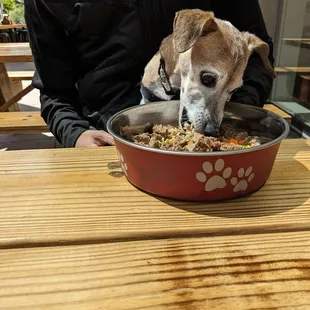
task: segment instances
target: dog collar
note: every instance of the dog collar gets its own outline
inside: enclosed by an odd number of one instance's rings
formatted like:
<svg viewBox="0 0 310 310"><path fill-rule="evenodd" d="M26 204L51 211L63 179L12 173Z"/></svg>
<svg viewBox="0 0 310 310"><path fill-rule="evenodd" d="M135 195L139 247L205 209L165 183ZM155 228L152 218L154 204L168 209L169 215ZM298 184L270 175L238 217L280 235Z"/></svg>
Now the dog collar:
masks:
<svg viewBox="0 0 310 310"><path fill-rule="evenodd" d="M180 91L172 88L170 83L169 78L167 74L165 66L165 62L163 58L161 56L160 61L160 63L158 71L158 75L159 74L162 86L163 87L166 94L166 95L171 96L178 96L180 95Z"/></svg>
<svg viewBox="0 0 310 310"><path fill-rule="evenodd" d="M167 75L165 67L165 62L161 57L160 61L160 65L158 71L159 77L160 75L161 84L167 96L172 96L171 100L180 100L180 90L174 89L171 86L168 75ZM147 88L141 82L141 86L140 88L143 96L148 102L152 102L163 101L163 99L158 97L155 95Z"/></svg>

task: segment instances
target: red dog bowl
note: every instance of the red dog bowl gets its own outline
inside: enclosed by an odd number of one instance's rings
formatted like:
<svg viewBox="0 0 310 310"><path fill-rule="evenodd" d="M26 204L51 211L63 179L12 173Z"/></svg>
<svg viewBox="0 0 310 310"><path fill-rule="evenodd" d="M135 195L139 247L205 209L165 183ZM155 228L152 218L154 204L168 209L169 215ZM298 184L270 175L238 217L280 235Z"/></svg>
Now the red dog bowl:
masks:
<svg viewBox="0 0 310 310"><path fill-rule="evenodd" d="M234 103L226 104L224 122L229 122L234 127L257 132L262 141L269 141L259 146L236 151L228 151L204 153L200 152L195 153L164 150L141 146L126 140L120 136L120 128L126 126L142 125L148 123L168 125L178 125L179 101L171 101L169 102L158 102L129 108L113 116L109 121L107 126L109 132L114 138L122 169L129 182L141 189L152 194L178 200L201 201L214 201L239 197L260 189L267 181L271 172L282 140L286 138L289 132L289 125L284 119L273 113L260 108Z"/></svg>

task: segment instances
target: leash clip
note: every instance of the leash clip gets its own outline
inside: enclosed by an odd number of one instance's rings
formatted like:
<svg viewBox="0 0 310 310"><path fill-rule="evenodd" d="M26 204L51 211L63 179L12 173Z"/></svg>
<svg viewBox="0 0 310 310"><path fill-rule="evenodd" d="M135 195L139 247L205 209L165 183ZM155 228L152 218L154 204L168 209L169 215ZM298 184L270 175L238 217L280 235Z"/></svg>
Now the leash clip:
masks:
<svg viewBox="0 0 310 310"><path fill-rule="evenodd" d="M161 83L166 93L171 92L171 90L172 90L165 71L163 68L160 68L159 73L161 81Z"/></svg>
<svg viewBox="0 0 310 310"><path fill-rule="evenodd" d="M170 84L169 79L166 72L165 67L165 62L162 58L160 60L160 64L158 72L159 75L161 80L161 83L164 89L166 94L171 96L172 95L176 95L175 91L172 88Z"/></svg>

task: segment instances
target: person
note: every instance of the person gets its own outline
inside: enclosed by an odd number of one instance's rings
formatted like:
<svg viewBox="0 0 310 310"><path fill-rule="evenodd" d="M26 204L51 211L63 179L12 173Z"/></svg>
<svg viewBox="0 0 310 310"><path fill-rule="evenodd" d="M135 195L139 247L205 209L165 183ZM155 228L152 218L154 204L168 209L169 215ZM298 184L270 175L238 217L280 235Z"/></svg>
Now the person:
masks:
<svg viewBox="0 0 310 310"><path fill-rule="evenodd" d="M258 36L270 46L269 60L274 63L272 38L268 35L258 0L174 0L121 0L79 1L25 0L25 15L36 71L32 82L34 87L40 90L41 114L49 129L63 147L96 147L113 144L113 139L106 131L106 125L109 118L118 111L139 104L141 99L140 82L146 65L159 49L162 40L172 33L175 13L182 9L200 9L214 12L216 17L229 21L241 31L248 31ZM272 86L272 80L264 70L260 57L254 53L250 58L244 74L244 85L231 97L232 101L253 105L262 106L270 94Z"/></svg>

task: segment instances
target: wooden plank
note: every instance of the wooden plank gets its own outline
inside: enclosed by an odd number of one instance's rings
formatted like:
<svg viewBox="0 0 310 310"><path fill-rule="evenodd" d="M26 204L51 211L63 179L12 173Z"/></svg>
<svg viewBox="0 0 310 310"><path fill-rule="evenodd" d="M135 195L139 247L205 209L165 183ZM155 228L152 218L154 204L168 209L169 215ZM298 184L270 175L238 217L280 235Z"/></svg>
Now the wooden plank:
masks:
<svg viewBox="0 0 310 310"><path fill-rule="evenodd" d="M29 43L27 42L15 42L11 43L1 43L0 45L0 49L3 48L14 48L18 47L16 48L23 47L29 47Z"/></svg>
<svg viewBox="0 0 310 310"><path fill-rule="evenodd" d="M265 104L264 106L264 110L265 109L274 113L275 113L286 120L289 123L291 123L292 118L293 117L281 109L276 106L272 104Z"/></svg>
<svg viewBox="0 0 310 310"><path fill-rule="evenodd" d="M15 95L10 99L2 105L0 107L0 112L4 112L13 105L17 103L20 100L32 90L35 88L31 84L29 85L21 91Z"/></svg>
<svg viewBox="0 0 310 310"><path fill-rule="evenodd" d="M138 309L186 309L190 310L213 309L229 310L234 309L310 309L310 232L280 233L262 235L232 236L205 238L171 239L64 247L58 247L0 250L0 309L22 309L72 310L81 309L129 310Z"/></svg>
<svg viewBox="0 0 310 310"><path fill-rule="evenodd" d="M309 48L310 46L310 39L306 38L294 38L296 39L290 38L286 38L282 40L287 44L293 45L299 47Z"/></svg>
<svg viewBox="0 0 310 310"><path fill-rule="evenodd" d="M113 240L133 240L188 236L199 236L243 234L272 231L310 230L310 140L297 139L284 141L268 183L259 191L247 197L218 203L192 203L175 201L151 196L136 189L122 175L115 148L111 147L84 149L60 149L10 152L0 152L0 216L1 220L0 231L0 247L60 244L78 244L86 242L109 242Z"/></svg>
<svg viewBox="0 0 310 310"><path fill-rule="evenodd" d="M276 67L275 70L278 73L310 73L310 67Z"/></svg>
<svg viewBox="0 0 310 310"><path fill-rule="evenodd" d="M0 30L8 30L12 29L25 28L27 27L26 24L16 24L4 25L0 24Z"/></svg>
<svg viewBox="0 0 310 310"><path fill-rule="evenodd" d="M310 38L284 38L281 40L286 41L290 41L305 42L310 42Z"/></svg>
<svg viewBox="0 0 310 310"><path fill-rule="evenodd" d="M0 61L1 63L6 62L31 62L33 61L32 52L30 48L29 43L1 43L0 46Z"/></svg>
<svg viewBox="0 0 310 310"><path fill-rule="evenodd" d="M5 113L7 112L0 113L0 134L25 134L45 132L48 131L47 126L41 116L39 111L35 112L15 112Z"/></svg>
<svg viewBox="0 0 310 310"><path fill-rule="evenodd" d="M8 75L11 81L31 80L32 80L34 75L34 71L8 71Z"/></svg>
<svg viewBox="0 0 310 310"><path fill-rule="evenodd" d="M0 106L7 101L12 97L12 92L11 85L7 72L5 64L1 63L0 64Z"/></svg>

